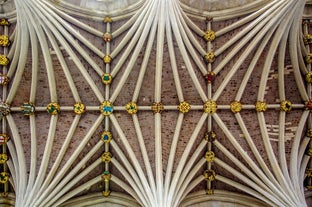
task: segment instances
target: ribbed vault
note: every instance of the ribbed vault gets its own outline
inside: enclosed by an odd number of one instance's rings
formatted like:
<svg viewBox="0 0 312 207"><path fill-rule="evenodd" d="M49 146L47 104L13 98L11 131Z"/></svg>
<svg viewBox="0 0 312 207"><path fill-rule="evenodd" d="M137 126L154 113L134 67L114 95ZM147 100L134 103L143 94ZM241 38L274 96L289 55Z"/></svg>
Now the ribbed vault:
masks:
<svg viewBox="0 0 312 207"><path fill-rule="evenodd" d="M2 193L0 204L11 206L135 206L158 207L194 206L203 203L221 202L225 205L255 206L308 206L312 183L311 142L311 81L312 45L311 6L308 2L293 0L226 1L144 0L130 1L91 0L71 1L34 0L12 1L0 1L1 87L2 101L0 105L1 125L0 183Z"/></svg>

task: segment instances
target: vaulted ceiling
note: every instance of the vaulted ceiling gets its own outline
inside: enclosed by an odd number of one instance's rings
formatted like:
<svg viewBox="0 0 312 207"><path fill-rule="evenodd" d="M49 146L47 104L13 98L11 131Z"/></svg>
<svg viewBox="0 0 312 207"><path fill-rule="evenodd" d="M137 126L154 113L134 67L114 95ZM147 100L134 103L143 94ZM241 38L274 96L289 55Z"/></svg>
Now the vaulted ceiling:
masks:
<svg viewBox="0 0 312 207"><path fill-rule="evenodd" d="M307 206L311 205L312 176L311 109L312 57L311 48L312 40L311 1L285 0L147 0L28 0L18 1L0 1L0 67L1 104L0 157L0 204L19 207L50 206L129 206L162 207L216 205L221 201L227 206Z"/></svg>

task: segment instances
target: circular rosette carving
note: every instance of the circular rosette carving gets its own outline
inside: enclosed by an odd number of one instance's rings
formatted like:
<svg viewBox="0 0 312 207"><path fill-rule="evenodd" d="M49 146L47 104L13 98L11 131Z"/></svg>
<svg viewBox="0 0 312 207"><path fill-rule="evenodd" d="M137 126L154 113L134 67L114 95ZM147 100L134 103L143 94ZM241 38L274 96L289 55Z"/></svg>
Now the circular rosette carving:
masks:
<svg viewBox="0 0 312 207"><path fill-rule="evenodd" d="M312 44L312 35L310 34L305 34L303 38L303 40L305 45Z"/></svg>
<svg viewBox="0 0 312 207"><path fill-rule="evenodd" d="M10 45L10 41L7 35L0 35L0 46L5 47L9 46Z"/></svg>
<svg viewBox="0 0 312 207"><path fill-rule="evenodd" d="M111 132L107 131L104 131L101 136L101 140L105 143L109 143L111 141L112 137L112 136Z"/></svg>
<svg viewBox="0 0 312 207"><path fill-rule="evenodd" d="M215 40L216 36L214 31L213 30L210 30L206 31L206 32L204 36L204 39L208 42L210 42L214 40Z"/></svg>
<svg viewBox="0 0 312 207"><path fill-rule="evenodd" d="M234 101L230 104L230 108L233 113L239 113L242 109L242 104L238 101Z"/></svg>
<svg viewBox="0 0 312 207"><path fill-rule="evenodd" d="M216 133L214 131L210 131L205 133L205 137L204 137L206 141L211 142L215 141L216 137L217 137Z"/></svg>
<svg viewBox="0 0 312 207"><path fill-rule="evenodd" d="M164 105L160 102L158 103L153 103L153 106L152 104L151 108L154 114L159 113L161 113L164 109Z"/></svg>
<svg viewBox="0 0 312 207"><path fill-rule="evenodd" d="M178 108L181 113L185 113L189 112L190 108L191 110L191 105L187 102L184 101L180 103L178 107Z"/></svg>
<svg viewBox="0 0 312 207"><path fill-rule="evenodd" d="M110 116L108 115L112 114L113 110L113 106L109 101L105 101L101 103L100 108L101 113L105 116Z"/></svg>
<svg viewBox="0 0 312 207"><path fill-rule="evenodd" d="M0 85L7 85L8 84L10 79L9 78L6 74L0 74Z"/></svg>
<svg viewBox="0 0 312 207"><path fill-rule="evenodd" d="M109 55L105 55L103 58L104 63L106 64L110 64L112 60L112 59Z"/></svg>
<svg viewBox="0 0 312 207"><path fill-rule="evenodd" d="M203 58L204 58L204 60L208 63L213 63L215 59L215 54L213 52L209 52L205 54Z"/></svg>
<svg viewBox="0 0 312 207"><path fill-rule="evenodd" d="M75 103L73 107L74 113L78 115L79 115L83 114L86 110L86 108L84 104L79 102L77 103Z"/></svg>
<svg viewBox="0 0 312 207"><path fill-rule="evenodd" d="M10 175L9 173L5 172L1 172L0 175L0 183L4 184L8 182Z"/></svg>
<svg viewBox="0 0 312 207"><path fill-rule="evenodd" d="M312 138L312 128L311 128L307 130L306 135L307 137Z"/></svg>
<svg viewBox="0 0 312 207"><path fill-rule="evenodd" d="M112 35L108 32L107 32L103 34L103 40L106 42L110 42L112 39Z"/></svg>
<svg viewBox="0 0 312 207"><path fill-rule="evenodd" d="M216 112L218 107L216 102L212 100L209 100L204 103L203 108L205 113L211 114Z"/></svg>
<svg viewBox="0 0 312 207"><path fill-rule="evenodd" d="M112 78L111 74L107 73L105 73L103 74L101 79L103 84L107 85L111 84L113 78Z"/></svg>
<svg viewBox="0 0 312 207"><path fill-rule="evenodd" d="M4 102L0 102L0 118L4 118L3 117L8 115L9 114L11 110L10 109L10 105Z"/></svg>
<svg viewBox="0 0 312 207"><path fill-rule="evenodd" d="M305 81L308 83L312 83L312 71L309 71L305 76Z"/></svg>
<svg viewBox="0 0 312 207"><path fill-rule="evenodd" d="M286 100L284 101L282 101L280 105L280 110L286 112L288 112L292 110L292 103L290 101Z"/></svg>
<svg viewBox="0 0 312 207"><path fill-rule="evenodd" d="M215 157L215 153L212 151L208 151L207 153L206 151L205 158L207 162L213 162Z"/></svg>
<svg viewBox="0 0 312 207"><path fill-rule="evenodd" d="M103 163L104 162L110 162L112 157L112 154L109 152L104 152L101 157Z"/></svg>
<svg viewBox="0 0 312 207"><path fill-rule="evenodd" d="M127 103L125 107L127 112L130 114L136 114L138 111L138 107L136 103L134 102L131 102Z"/></svg>
<svg viewBox="0 0 312 207"><path fill-rule="evenodd" d="M24 115L27 116L33 115L35 112L35 107L32 103L28 102L25 102L21 107L21 109Z"/></svg>
<svg viewBox="0 0 312 207"><path fill-rule="evenodd" d="M207 181L214 181L215 179L216 174L214 170L205 170L203 175Z"/></svg>
<svg viewBox="0 0 312 207"><path fill-rule="evenodd" d="M312 53L309 53L309 55L308 53L306 57L305 55L305 61L307 64L311 64L312 62Z"/></svg>
<svg viewBox="0 0 312 207"><path fill-rule="evenodd" d="M265 112L267 110L267 106L266 102L257 101L255 105L256 109L256 111L261 112Z"/></svg>
<svg viewBox="0 0 312 207"><path fill-rule="evenodd" d="M8 60L7 56L3 55L0 55L0 65L5 66L7 66L9 63L9 58Z"/></svg>
<svg viewBox="0 0 312 207"><path fill-rule="evenodd" d="M53 115L57 115L60 111L60 105L58 103L54 102L48 104L46 109L49 114Z"/></svg>
<svg viewBox="0 0 312 207"><path fill-rule="evenodd" d="M2 164L7 163L5 162L9 159L8 158L7 154L2 153L1 155L0 153L0 164Z"/></svg>
<svg viewBox="0 0 312 207"><path fill-rule="evenodd" d="M9 19L3 18L1 19L0 20L0 25L3 26L10 26L10 22L7 20Z"/></svg>

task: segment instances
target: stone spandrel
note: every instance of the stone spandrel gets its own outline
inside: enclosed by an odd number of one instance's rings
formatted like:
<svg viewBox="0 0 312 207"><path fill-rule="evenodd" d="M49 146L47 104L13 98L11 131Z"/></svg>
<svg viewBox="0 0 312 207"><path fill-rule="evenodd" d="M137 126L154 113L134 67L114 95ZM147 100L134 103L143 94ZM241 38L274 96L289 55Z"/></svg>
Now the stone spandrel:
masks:
<svg viewBox="0 0 312 207"><path fill-rule="evenodd" d="M66 1L68 3L82 7L89 8L89 9L107 11L111 11L119 9L124 9L133 4L139 1L137 0L63 0Z"/></svg>
<svg viewBox="0 0 312 207"><path fill-rule="evenodd" d="M235 7L239 7L253 2L253 0L222 0L224 1L216 0L207 0L203 1L199 0L181 0L181 2L193 8L195 8L202 11L216 11L220 10L233 8Z"/></svg>

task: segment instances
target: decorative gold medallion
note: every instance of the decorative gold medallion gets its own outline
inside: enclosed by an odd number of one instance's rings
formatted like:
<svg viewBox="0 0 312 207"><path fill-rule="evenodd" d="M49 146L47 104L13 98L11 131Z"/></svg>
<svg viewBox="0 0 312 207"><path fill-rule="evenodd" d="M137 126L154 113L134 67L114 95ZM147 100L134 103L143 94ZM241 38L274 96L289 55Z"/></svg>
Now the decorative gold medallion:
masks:
<svg viewBox="0 0 312 207"><path fill-rule="evenodd" d="M4 184L8 182L10 175L9 173L5 172L1 172L0 175L0 183Z"/></svg>
<svg viewBox="0 0 312 207"><path fill-rule="evenodd" d="M5 18L1 18L0 21L0 25L3 26L10 26L10 22Z"/></svg>
<svg viewBox="0 0 312 207"><path fill-rule="evenodd" d="M213 195L214 194L214 190L212 189L207 189L206 192L207 195Z"/></svg>
<svg viewBox="0 0 312 207"><path fill-rule="evenodd" d="M113 104L112 106L111 102L107 101L105 101L101 103L100 108L101 113L105 116L110 116L108 115L112 114L113 110Z"/></svg>
<svg viewBox="0 0 312 207"><path fill-rule="evenodd" d="M214 162L215 154L213 151L208 151L207 153L206 151L205 158L208 163L209 162Z"/></svg>
<svg viewBox="0 0 312 207"><path fill-rule="evenodd" d="M288 112L292 110L292 103L290 101L286 100L284 102L283 100L280 104L280 110L286 112Z"/></svg>
<svg viewBox="0 0 312 207"><path fill-rule="evenodd" d="M310 138L312 138L312 128L309 128L306 133L306 136Z"/></svg>
<svg viewBox="0 0 312 207"><path fill-rule="evenodd" d="M106 64L110 64L112 60L112 59L109 55L105 55L103 58L104 63Z"/></svg>
<svg viewBox="0 0 312 207"><path fill-rule="evenodd" d="M108 16L106 16L103 20L104 23L111 23L112 22L112 18Z"/></svg>
<svg viewBox="0 0 312 207"><path fill-rule="evenodd" d="M104 152L101 157L103 163L104 162L110 162L112 157L112 154L109 152Z"/></svg>
<svg viewBox="0 0 312 207"><path fill-rule="evenodd" d="M209 52L204 55L204 60L208 63L213 63L215 59L215 56L213 52Z"/></svg>
<svg viewBox="0 0 312 207"><path fill-rule="evenodd" d="M307 56L305 57L305 61L307 64L311 64L312 62L312 53L311 53L307 54Z"/></svg>
<svg viewBox="0 0 312 207"><path fill-rule="evenodd" d="M101 136L101 140L105 143L109 143L111 141L112 137L112 136L111 132L107 131L104 131Z"/></svg>
<svg viewBox="0 0 312 207"><path fill-rule="evenodd" d="M310 71L305 75L305 79L307 83L312 83L312 71Z"/></svg>
<svg viewBox="0 0 312 207"><path fill-rule="evenodd" d="M211 114L216 112L218 107L216 102L212 100L209 100L204 103L203 108L205 113Z"/></svg>
<svg viewBox="0 0 312 207"><path fill-rule="evenodd" d="M7 163L5 162L9 159L8 158L7 154L2 153L1 155L0 153L0 164L2 164Z"/></svg>
<svg viewBox="0 0 312 207"><path fill-rule="evenodd" d="M164 109L164 107L162 103L161 102L155 103L155 101L151 107L152 110L154 114L159 113L161 113Z"/></svg>
<svg viewBox="0 0 312 207"><path fill-rule="evenodd" d="M48 104L46 109L49 114L53 115L57 115L60 111L60 105L58 103L54 102Z"/></svg>
<svg viewBox="0 0 312 207"><path fill-rule="evenodd" d="M255 105L256 109L256 111L261 112L265 112L267 110L267 106L266 102L257 101Z"/></svg>
<svg viewBox="0 0 312 207"><path fill-rule="evenodd" d="M0 55L0 65L5 66L7 66L9 63L9 58L8 60L7 56L3 55Z"/></svg>
<svg viewBox="0 0 312 207"><path fill-rule="evenodd" d="M0 46L5 47L9 46L10 45L10 41L8 37L9 36L4 35L0 35Z"/></svg>
<svg viewBox="0 0 312 207"><path fill-rule="evenodd" d="M305 34L303 38L303 40L305 45L312 44L312 35L310 34Z"/></svg>
<svg viewBox="0 0 312 207"><path fill-rule="evenodd" d="M207 181L211 181L215 180L215 178L216 174L214 170L205 170L203 175Z"/></svg>
<svg viewBox="0 0 312 207"><path fill-rule="evenodd" d="M205 133L205 137L204 137L206 141L211 142L215 141L215 140L217 136L215 132L213 131L209 131Z"/></svg>
<svg viewBox="0 0 312 207"><path fill-rule="evenodd" d="M112 78L111 74L107 73L105 73L103 74L101 79L103 84L107 85L111 84L113 78Z"/></svg>
<svg viewBox="0 0 312 207"><path fill-rule="evenodd" d="M0 74L0 85L3 85L1 86L6 85L8 84L10 79L9 78L7 75L8 74Z"/></svg>
<svg viewBox="0 0 312 207"><path fill-rule="evenodd" d="M234 101L230 104L230 108L233 113L237 113L241 111L242 109L242 104L238 101Z"/></svg>
<svg viewBox="0 0 312 207"><path fill-rule="evenodd" d="M83 114L86 110L86 108L84 104L79 102L77 103L75 103L73 107L74 113L78 115L79 115Z"/></svg>
<svg viewBox="0 0 312 207"><path fill-rule="evenodd" d="M206 31L206 32L204 36L204 39L208 42L210 42L214 40L215 40L216 36L214 31L210 30Z"/></svg>
<svg viewBox="0 0 312 207"><path fill-rule="evenodd" d="M178 108L181 113L185 113L189 112L190 108L191 110L191 105L187 102L184 101L180 103L178 107Z"/></svg>
<svg viewBox="0 0 312 207"><path fill-rule="evenodd" d="M131 102L127 103L125 107L127 112L130 114L136 114L138 110L138 107L136 103L134 102Z"/></svg>

